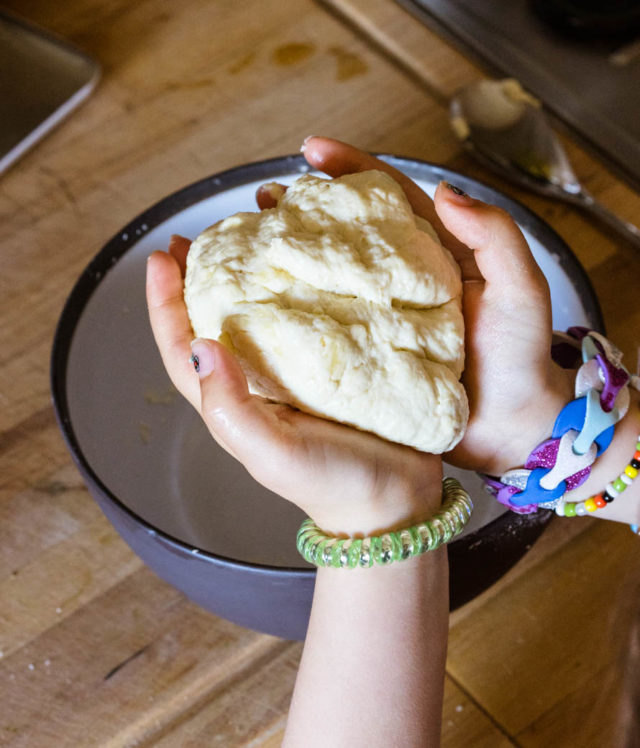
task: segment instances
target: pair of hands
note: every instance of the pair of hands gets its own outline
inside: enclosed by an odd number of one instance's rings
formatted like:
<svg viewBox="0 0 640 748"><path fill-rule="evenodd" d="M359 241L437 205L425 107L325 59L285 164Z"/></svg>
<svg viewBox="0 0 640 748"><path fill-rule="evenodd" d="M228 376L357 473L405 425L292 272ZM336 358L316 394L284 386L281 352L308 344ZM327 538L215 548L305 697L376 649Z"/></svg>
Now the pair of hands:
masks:
<svg viewBox="0 0 640 748"><path fill-rule="evenodd" d="M190 361L193 335L183 298L184 271L190 240L173 236L168 253L156 252L148 259L147 298L152 329L165 366L175 386L200 413L215 440L241 462L258 482L299 506L329 533L367 533L396 528L428 518L440 502L441 459L249 394L241 367L224 347L213 341L194 341L192 350L200 362L198 375ZM415 213L429 221L462 268L466 358L463 380L469 398L470 420L463 440L444 458L456 466L495 474L522 464L532 448L550 434L557 413L572 397L572 379L550 359L552 325L548 286L515 222L503 211L439 185L433 201L406 176L376 158L342 142L322 137L307 138L303 152L309 165L333 177L376 168L392 175L401 185ZM259 208L269 208L275 203L268 190L259 190L257 197Z"/></svg>

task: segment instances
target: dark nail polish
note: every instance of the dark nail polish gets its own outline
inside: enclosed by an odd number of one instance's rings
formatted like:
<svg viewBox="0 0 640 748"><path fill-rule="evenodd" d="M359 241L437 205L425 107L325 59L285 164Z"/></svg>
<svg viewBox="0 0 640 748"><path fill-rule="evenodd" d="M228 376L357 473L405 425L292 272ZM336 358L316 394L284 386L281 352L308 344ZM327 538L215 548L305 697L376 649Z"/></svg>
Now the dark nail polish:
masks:
<svg viewBox="0 0 640 748"><path fill-rule="evenodd" d="M468 197L467 193L458 187L450 183L447 183L446 185L448 189L449 189L457 195L461 196Z"/></svg>
<svg viewBox="0 0 640 748"><path fill-rule="evenodd" d="M194 354L192 354L189 360L193 365L196 372L200 372L200 364L198 356Z"/></svg>

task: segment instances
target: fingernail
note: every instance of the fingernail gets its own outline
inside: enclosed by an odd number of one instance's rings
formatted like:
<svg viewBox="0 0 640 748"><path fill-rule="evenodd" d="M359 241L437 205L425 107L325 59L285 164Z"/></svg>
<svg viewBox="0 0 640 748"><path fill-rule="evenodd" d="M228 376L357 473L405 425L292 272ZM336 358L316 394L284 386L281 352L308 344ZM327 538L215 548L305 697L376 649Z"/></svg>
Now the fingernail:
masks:
<svg viewBox="0 0 640 748"><path fill-rule="evenodd" d="M213 347L208 343L202 339L196 338L191 342L192 354L189 360L192 364L200 379L208 376L214 371L215 365L215 355Z"/></svg>
<svg viewBox="0 0 640 748"><path fill-rule="evenodd" d="M464 205L471 205L474 201L465 191L449 182L445 182L446 187L455 195L455 199L459 204Z"/></svg>
<svg viewBox="0 0 640 748"><path fill-rule="evenodd" d="M447 183L447 187L457 195L462 196L468 196L466 192L454 185L450 183Z"/></svg>
<svg viewBox="0 0 640 748"><path fill-rule="evenodd" d="M317 136L313 135L308 135L304 140L300 148L300 152L304 152L306 148L308 141L313 138Z"/></svg>

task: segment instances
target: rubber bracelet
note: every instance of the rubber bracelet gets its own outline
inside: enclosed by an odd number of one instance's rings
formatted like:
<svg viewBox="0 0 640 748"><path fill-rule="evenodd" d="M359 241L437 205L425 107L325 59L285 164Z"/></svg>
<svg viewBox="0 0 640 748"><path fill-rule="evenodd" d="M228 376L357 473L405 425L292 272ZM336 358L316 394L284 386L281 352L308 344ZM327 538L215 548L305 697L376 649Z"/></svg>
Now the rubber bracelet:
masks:
<svg viewBox="0 0 640 748"><path fill-rule="evenodd" d="M577 502L560 502L555 509L557 515L566 517L583 516L602 508L613 502L637 478L640 471L640 435L638 435L634 454L627 465L618 477L606 486L604 490L583 501Z"/></svg>
<svg viewBox="0 0 640 748"><path fill-rule="evenodd" d="M456 479L448 477L443 480L443 504L431 519L406 529L363 538L339 537L326 534L309 518L302 523L297 535L297 549L306 561L318 567L349 568L361 567L366 568L376 565L388 565L394 562L408 559L436 549L460 533L469 520L473 507L472 499Z"/></svg>

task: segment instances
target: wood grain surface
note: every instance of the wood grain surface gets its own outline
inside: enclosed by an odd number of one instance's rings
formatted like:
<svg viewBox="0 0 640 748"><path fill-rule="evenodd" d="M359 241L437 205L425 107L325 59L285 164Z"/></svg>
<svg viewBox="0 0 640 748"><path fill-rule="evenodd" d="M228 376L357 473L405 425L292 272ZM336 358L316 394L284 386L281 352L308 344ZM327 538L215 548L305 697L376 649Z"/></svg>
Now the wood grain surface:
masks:
<svg viewBox="0 0 640 748"><path fill-rule="evenodd" d="M0 231L3 271L0 276L0 745L40 748L67 746L278 746L281 739L302 645L248 631L201 610L149 571L121 540L88 495L57 430L50 399L48 369L54 327L73 282L106 240L140 211L179 188L230 166L296 151L308 133L330 134L369 149L437 161L487 182L529 205L566 239L589 274L602 307L608 332L633 362L639 338L638 253L574 208L520 191L478 167L460 148L448 126L447 102L457 87L485 73L390 0L215 0L140 0L73 0L67 3L9 0L0 4L70 40L101 62L103 81L85 105L0 179ZM443 720L444 746L620 746L616 724L620 663L626 635L625 601L637 598L640 547L626 527L590 519L554 522L524 559L496 585L452 616ZM639 220L640 197L564 134L563 138L580 178L599 199L628 220Z"/></svg>

